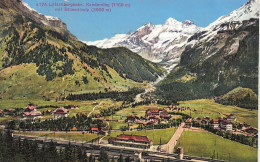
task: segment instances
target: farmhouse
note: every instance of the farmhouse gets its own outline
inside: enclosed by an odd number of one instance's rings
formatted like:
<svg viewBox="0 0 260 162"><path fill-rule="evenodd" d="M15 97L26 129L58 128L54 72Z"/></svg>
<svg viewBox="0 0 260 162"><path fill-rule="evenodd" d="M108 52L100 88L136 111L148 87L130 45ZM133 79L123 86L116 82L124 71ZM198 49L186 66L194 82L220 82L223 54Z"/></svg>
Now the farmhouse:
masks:
<svg viewBox="0 0 260 162"><path fill-rule="evenodd" d="M188 119L186 119L185 123L185 127L189 127L188 128L192 127L192 121L189 117Z"/></svg>
<svg viewBox="0 0 260 162"><path fill-rule="evenodd" d="M112 137L108 139L109 144L111 144L119 146L131 147L138 148L147 149L151 147L152 143L152 141L148 139L149 138L145 136L129 135L121 134L114 138L115 137Z"/></svg>
<svg viewBox="0 0 260 162"><path fill-rule="evenodd" d="M210 126L214 129L218 129L219 127L219 119L212 119L210 122Z"/></svg>
<svg viewBox="0 0 260 162"><path fill-rule="evenodd" d="M27 112L23 112L22 117L31 119L35 119L40 117L41 115L42 117L42 113L41 112L36 110L35 108L33 111Z"/></svg>
<svg viewBox="0 0 260 162"><path fill-rule="evenodd" d="M96 127L92 127L91 129L91 133L96 133L96 135L99 131L100 130Z"/></svg>
<svg viewBox="0 0 260 162"><path fill-rule="evenodd" d="M236 117L232 114L230 113L226 113L224 114L227 118L228 119L234 119Z"/></svg>
<svg viewBox="0 0 260 162"><path fill-rule="evenodd" d="M139 121L139 117L138 117L134 115L127 116L127 119L124 121L130 123L134 123Z"/></svg>
<svg viewBox="0 0 260 162"><path fill-rule="evenodd" d="M168 114L167 110L161 109L149 109L147 110L146 111L146 119L149 120L158 121L160 119L170 119L171 116Z"/></svg>
<svg viewBox="0 0 260 162"><path fill-rule="evenodd" d="M63 107L59 108L56 108L58 109L54 110L53 114L54 116L53 115L54 119L55 119L67 117L69 113L69 111Z"/></svg>
<svg viewBox="0 0 260 162"><path fill-rule="evenodd" d="M26 109L25 108L25 112L30 112L36 110L36 106L34 105L28 105Z"/></svg>
<svg viewBox="0 0 260 162"><path fill-rule="evenodd" d="M227 131L232 131L233 127L232 122L229 120L219 120L220 128L221 128Z"/></svg>

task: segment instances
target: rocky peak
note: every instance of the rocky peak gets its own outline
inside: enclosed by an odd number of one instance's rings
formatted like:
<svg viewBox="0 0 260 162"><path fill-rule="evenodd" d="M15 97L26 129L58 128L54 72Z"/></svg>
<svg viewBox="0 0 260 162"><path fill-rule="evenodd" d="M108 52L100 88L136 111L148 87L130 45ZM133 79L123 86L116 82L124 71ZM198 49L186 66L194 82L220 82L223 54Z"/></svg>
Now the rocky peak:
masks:
<svg viewBox="0 0 260 162"><path fill-rule="evenodd" d="M192 21L188 20L186 20L182 22L183 24L188 25L195 25Z"/></svg>
<svg viewBox="0 0 260 162"><path fill-rule="evenodd" d="M51 30L52 30L67 36L68 34L72 39L76 39L76 37L71 34L68 30L66 24L62 22L59 18L55 18L50 16L46 16L37 12L37 11L33 9L27 4L21 0L1 0L0 3L0 8L10 10L10 9L15 11L28 18L34 21L43 25L49 26Z"/></svg>
<svg viewBox="0 0 260 162"><path fill-rule="evenodd" d="M170 17L170 18L167 19L163 25L173 25L181 23L180 22L176 20L175 19Z"/></svg>

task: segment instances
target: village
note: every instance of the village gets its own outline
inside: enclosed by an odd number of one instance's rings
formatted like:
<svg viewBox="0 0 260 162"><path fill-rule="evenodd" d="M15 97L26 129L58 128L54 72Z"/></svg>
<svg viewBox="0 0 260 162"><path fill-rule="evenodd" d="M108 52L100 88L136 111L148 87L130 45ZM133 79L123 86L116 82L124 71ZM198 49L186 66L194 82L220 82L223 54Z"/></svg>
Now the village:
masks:
<svg viewBox="0 0 260 162"><path fill-rule="evenodd" d="M156 108L156 106L152 106L146 110L144 116L138 116L133 114L126 117L124 122L128 124L137 124L138 126L136 130L144 130L159 129L166 128L161 126L178 127L181 123L185 123L184 128L189 129L195 127L211 131L212 132L222 131L237 135L240 134L245 136L249 136L253 137L258 135L258 130L245 123L240 123L236 122L236 118L233 114L229 113L222 114L226 117L222 117L211 119L207 116L202 118L198 117L191 117L191 111L196 112L196 110L189 107L182 107L171 105L164 108ZM47 110L42 112L37 110L37 106L30 104L24 109L8 109L0 110L0 117L7 116L15 116L20 118L20 120L29 120L33 121L42 119L44 115L52 115L52 119L55 120L68 117L70 110L77 109L80 107L77 105L70 105L62 107L59 107L54 110ZM107 140L109 144L118 145L129 147L145 148L146 149L151 147L153 142L146 137L145 136L125 135L122 134L117 137L111 137ZM93 119L93 124L85 130L81 128L77 127L77 124L73 125L69 131L82 131L86 133L91 133L101 135L107 135L108 130L105 122L118 121L118 120L106 118L102 118L101 119L102 115L96 115ZM176 118L176 114L183 114L182 118ZM97 105L97 103L93 101L93 105ZM126 131L130 128L122 130L122 131ZM131 129L132 132L135 129ZM176 123L177 120L180 121ZM173 125L173 121L175 122Z"/></svg>

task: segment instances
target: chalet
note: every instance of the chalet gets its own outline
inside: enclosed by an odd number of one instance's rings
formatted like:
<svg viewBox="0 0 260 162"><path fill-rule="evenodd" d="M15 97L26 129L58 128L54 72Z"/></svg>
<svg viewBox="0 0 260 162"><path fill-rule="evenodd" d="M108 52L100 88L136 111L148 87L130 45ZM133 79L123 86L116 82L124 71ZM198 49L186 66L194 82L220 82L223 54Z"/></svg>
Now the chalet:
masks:
<svg viewBox="0 0 260 162"><path fill-rule="evenodd" d="M189 118L185 120L185 127L189 127L188 128L192 127L192 122L191 118Z"/></svg>
<svg viewBox="0 0 260 162"><path fill-rule="evenodd" d="M28 105L26 109L25 108L25 112L30 112L36 110L36 106L34 105Z"/></svg>
<svg viewBox="0 0 260 162"><path fill-rule="evenodd" d="M157 109L158 108L154 109L150 109L146 110L146 114L145 116L147 120L153 120L166 119L170 119L171 116L168 114L167 110L161 109Z"/></svg>
<svg viewBox="0 0 260 162"><path fill-rule="evenodd" d="M220 128L225 130L226 131L232 131L233 127L233 125L231 121L229 120L219 120L219 122Z"/></svg>
<svg viewBox="0 0 260 162"><path fill-rule="evenodd" d="M67 117L69 113L69 111L63 107L59 108L58 107L55 111L54 109L53 116L54 114L53 118L55 119Z"/></svg>
<svg viewBox="0 0 260 162"><path fill-rule="evenodd" d="M214 129L218 129L219 127L219 119L212 119L210 122L210 126Z"/></svg>
<svg viewBox="0 0 260 162"><path fill-rule="evenodd" d="M149 149L152 145L152 141L148 139L149 138L145 136L129 135L121 134L114 138L114 137L109 138L108 142L110 143L108 144L112 144L117 146L134 147L134 148Z"/></svg>
<svg viewBox="0 0 260 162"><path fill-rule="evenodd" d="M31 119L35 119L40 118L41 115L42 117L42 113L41 112L36 110L35 108L33 111L27 112L23 112L22 117Z"/></svg>
<svg viewBox="0 0 260 162"><path fill-rule="evenodd" d="M70 109L75 109L80 107L77 105L68 105L67 107Z"/></svg>
<svg viewBox="0 0 260 162"><path fill-rule="evenodd" d="M91 133L93 133L97 134L99 131L100 130L96 127L92 127L91 129Z"/></svg>
<svg viewBox="0 0 260 162"><path fill-rule="evenodd" d="M127 116L127 119L124 121L130 123L135 123L139 121L139 117L138 117L134 115Z"/></svg>

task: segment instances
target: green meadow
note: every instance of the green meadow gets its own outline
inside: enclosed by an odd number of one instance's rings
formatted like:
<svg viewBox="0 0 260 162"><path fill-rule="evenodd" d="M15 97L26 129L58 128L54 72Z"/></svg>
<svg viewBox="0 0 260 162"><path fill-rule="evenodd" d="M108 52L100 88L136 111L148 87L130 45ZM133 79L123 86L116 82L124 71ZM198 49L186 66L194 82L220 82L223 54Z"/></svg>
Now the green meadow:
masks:
<svg viewBox="0 0 260 162"><path fill-rule="evenodd" d="M182 135L177 144L176 148L181 147L183 147L185 156L186 155L197 156L203 157L212 158L213 155L215 155L215 159L219 159L224 160L238 162L256 162L257 160L257 149L254 148L249 146L245 145L229 140L208 132L206 132L184 131Z"/></svg>

